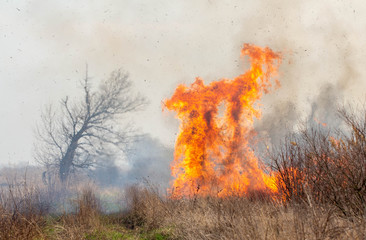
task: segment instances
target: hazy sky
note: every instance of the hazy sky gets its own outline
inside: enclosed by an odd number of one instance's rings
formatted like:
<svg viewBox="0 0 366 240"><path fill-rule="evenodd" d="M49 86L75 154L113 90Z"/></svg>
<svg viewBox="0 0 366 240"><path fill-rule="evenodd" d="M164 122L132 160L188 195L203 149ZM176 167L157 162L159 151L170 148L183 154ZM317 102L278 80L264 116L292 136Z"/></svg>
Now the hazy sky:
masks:
<svg viewBox="0 0 366 240"><path fill-rule="evenodd" d="M171 96L178 83L192 83L197 75L202 77L207 83L222 77L232 78L244 71L240 51L242 44L247 42L262 46L268 46L285 54L279 79L282 83L281 89L265 97L263 104L263 113L269 112L285 102L293 102L298 109L299 117L307 115L312 101L327 83L333 84L336 90L348 97L364 98L366 51L366 3L362 1L321 1L315 0L301 1L289 0L275 1L271 0L255 1L197 1L138 1L134 0L74 1L12 1L0 0L0 109L0 133L0 160L2 164L25 162L32 162L33 129L40 116L40 111L47 103L56 103L66 95L77 96L81 90L79 82L84 76L86 62L89 66L89 71L94 87L114 69L122 68L129 72L135 88L150 100L149 108L135 116L136 123L142 132L149 133L167 145L173 146L178 126L173 113L161 112L161 101Z"/></svg>

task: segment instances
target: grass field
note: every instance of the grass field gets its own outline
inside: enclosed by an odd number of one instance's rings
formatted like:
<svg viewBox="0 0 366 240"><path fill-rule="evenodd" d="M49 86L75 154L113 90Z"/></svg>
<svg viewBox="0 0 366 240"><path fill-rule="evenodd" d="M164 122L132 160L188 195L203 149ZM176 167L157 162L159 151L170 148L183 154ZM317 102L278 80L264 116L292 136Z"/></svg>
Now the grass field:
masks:
<svg viewBox="0 0 366 240"><path fill-rule="evenodd" d="M284 239L366 239L366 218L362 216L346 216L335 207L329 204L321 204L313 202L310 196L307 202L299 203L285 203L268 199L236 197L223 198L207 197L195 197L188 199L174 200L163 197L150 187L136 186L129 187L121 195L120 201L121 209L112 213L104 213L102 203L98 198L98 190L93 190L90 186L80 190L69 199L73 211L55 212L46 194L34 187L26 186L16 186L3 189L1 201L0 239L160 239Z"/></svg>
<svg viewBox="0 0 366 240"><path fill-rule="evenodd" d="M345 124L337 129L329 129L321 127L305 127L298 133L288 136L278 148L271 150L268 155L268 162L275 177L275 183L278 189L278 193L252 192L240 196L235 192L224 197L216 197L215 192L209 197L201 196L199 192L184 198L174 199L159 192L158 188L148 183L122 188L101 187L81 181L77 184L67 186L59 184L46 185L39 179L40 173L34 168L32 176L2 178L11 173L11 169L3 169L1 173L0 212L0 239L300 239L366 239L366 110L355 112L341 110L339 113Z"/></svg>

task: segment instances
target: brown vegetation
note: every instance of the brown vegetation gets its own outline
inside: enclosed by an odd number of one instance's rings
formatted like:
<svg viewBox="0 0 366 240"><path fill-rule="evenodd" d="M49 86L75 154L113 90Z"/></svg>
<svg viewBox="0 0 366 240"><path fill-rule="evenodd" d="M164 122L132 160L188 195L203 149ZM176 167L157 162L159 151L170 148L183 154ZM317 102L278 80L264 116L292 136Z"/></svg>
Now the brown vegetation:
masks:
<svg viewBox="0 0 366 240"><path fill-rule="evenodd" d="M42 236L42 231L45 224L44 215L48 214L48 205L41 200L39 192L35 188L29 187L25 184L21 186L10 183L9 184L7 189L1 189L0 196L0 239L32 239L37 236Z"/></svg>
<svg viewBox="0 0 366 240"><path fill-rule="evenodd" d="M1 198L0 239L364 239L366 235L365 217L345 217L334 204L318 203L309 195L306 202L292 202L286 203L265 199L249 199L241 197L216 198L214 197L185 199L175 200L163 197L153 188L133 186L125 191L126 199L121 199L121 204L127 204L127 209L111 214L106 214L101 211L101 204L95 192L90 188L82 190L71 203L75 207L74 211L57 214L51 214L47 208L48 204L41 201L42 198L39 191L30 192L27 188L18 189L24 192L15 192L10 187L7 193L2 192L1 197L5 195L9 198Z"/></svg>
<svg viewBox="0 0 366 240"><path fill-rule="evenodd" d="M345 129L340 126L338 129L311 128L305 127L300 134L289 137L285 143L272 156L273 168L277 174L277 180L280 194L285 202L293 201L298 202L308 202L310 197L315 204L328 204L336 208L344 217L353 218L365 218L366 212L366 115L358 114L349 110L340 110L339 113L345 124Z"/></svg>
<svg viewBox="0 0 366 240"><path fill-rule="evenodd" d="M134 216L134 226L140 226L146 230L157 229L163 229L168 233L169 239L347 239L364 239L366 232L364 218L352 219L345 218L337 212L334 206L330 205L315 204L310 197L308 202L303 204L291 204L285 205L280 202L251 200L241 197L217 198L212 197L175 200L163 200L154 192L146 189L132 188L134 202L130 209L129 216Z"/></svg>
<svg viewBox="0 0 366 240"><path fill-rule="evenodd" d="M119 199L120 210L110 214L103 211L104 207L100 198L102 190L90 185L77 186L43 185L41 179L36 185L30 185L25 181L7 181L6 187L2 183L0 195L0 239L366 239L366 116L343 110L339 112L345 124L337 129L328 129L323 127L305 128L299 134L288 137L279 148L270 155L273 169L275 170L279 195L275 197L264 192L252 193L246 196L214 197L203 197L198 194L190 198L173 199L159 193L158 189L148 184L131 186L114 194L124 196Z"/></svg>

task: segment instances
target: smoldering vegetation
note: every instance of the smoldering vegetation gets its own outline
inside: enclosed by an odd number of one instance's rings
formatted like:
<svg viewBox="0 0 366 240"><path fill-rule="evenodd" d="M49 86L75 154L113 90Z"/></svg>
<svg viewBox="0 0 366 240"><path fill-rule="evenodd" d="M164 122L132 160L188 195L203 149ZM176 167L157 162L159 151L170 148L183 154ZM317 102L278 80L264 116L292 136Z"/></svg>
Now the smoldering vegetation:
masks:
<svg viewBox="0 0 366 240"><path fill-rule="evenodd" d="M7 239L365 239L366 235L366 167L366 109L364 105L356 106L347 105L333 113L340 125L334 127L305 123L300 130L281 139L281 144L268 150L267 161L272 170L279 191L276 195L250 194L243 196L234 195L225 198L213 197L202 197L197 194L191 198L173 199L165 194L160 185L169 180L168 169L164 176L164 167L169 161L160 159L173 153L167 149L151 138L145 138L135 147L136 153L130 156L136 162L127 171L95 170L93 176L86 181L89 173L78 174L68 186L55 184L51 187L42 182L40 170L36 168L22 169L3 169L1 173L2 180L0 203L1 218L0 223L0 239ZM116 179L112 183L101 177L112 176ZM118 182L123 186L123 181L128 182L128 186L118 188ZM148 161L156 164L149 169ZM113 168L117 168L118 163L114 162ZM155 147L154 151L148 150Z"/></svg>

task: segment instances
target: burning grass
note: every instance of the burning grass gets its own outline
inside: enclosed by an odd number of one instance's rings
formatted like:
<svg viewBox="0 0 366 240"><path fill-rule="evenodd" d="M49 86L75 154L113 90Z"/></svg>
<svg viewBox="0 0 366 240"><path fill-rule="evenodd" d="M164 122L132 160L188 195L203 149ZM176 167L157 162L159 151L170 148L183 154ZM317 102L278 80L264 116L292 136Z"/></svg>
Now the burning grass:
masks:
<svg viewBox="0 0 366 240"><path fill-rule="evenodd" d="M44 186L40 183L30 184L26 180L8 181L6 186L2 186L0 194L0 239L366 239L366 110L356 112L349 110L340 110L339 115L346 123L337 129L330 129L323 126L305 128L298 134L289 136L280 147L272 151L270 160L274 172L278 191L275 196L272 192L256 190L224 196L195 194L180 198L170 195L166 196L159 193L158 189L149 184L132 186L114 194L121 197L116 203L120 206L117 211L110 213L105 209L105 205L100 196L108 191L89 184L78 186ZM63 210L55 202L64 201Z"/></svg>
<svg viewBox="0 0 366 240"><path fill-rule="evenodd" d="M244 44L242 51L242 56L248 56L251 65L249 70L233 79L224 79L205 85L202 79L197 78L195 82L188 87L180 84L171 98L165 101L165 108L177 112L176 117L181 121L180 132L176 142L174 161L172 165L172 173L174 177L173 190L170 194L176 198L187 197L197 194L203 196L219 196L224 197L232 195L245 195L250 191L277 191L274 179L258 166L258 160L254 152L248 145L253 134L253 119L261 116L256 104L263 94L268 92L272 86L271 79L277 72L281 56L268 48L263 48L249 44ZM223 106L223 117L219 116L219 106Z"/></svg>
<svg viewBox="0 0 366 240"><path fill-rule="evenodd" d="M273 169L277 174L277 184L283 201L301 202L308 201L309 196L316 204L329 204L335 207L346 217L351 217L364 218L366 215L366 137L366 111L356 112L343 109L339 111L339 115L344 121L345 125L341 128L335 129L331 129L320 127L304 127L302 131L298 134L290 136L284 144L272 153L272 165Z"/></svg>

